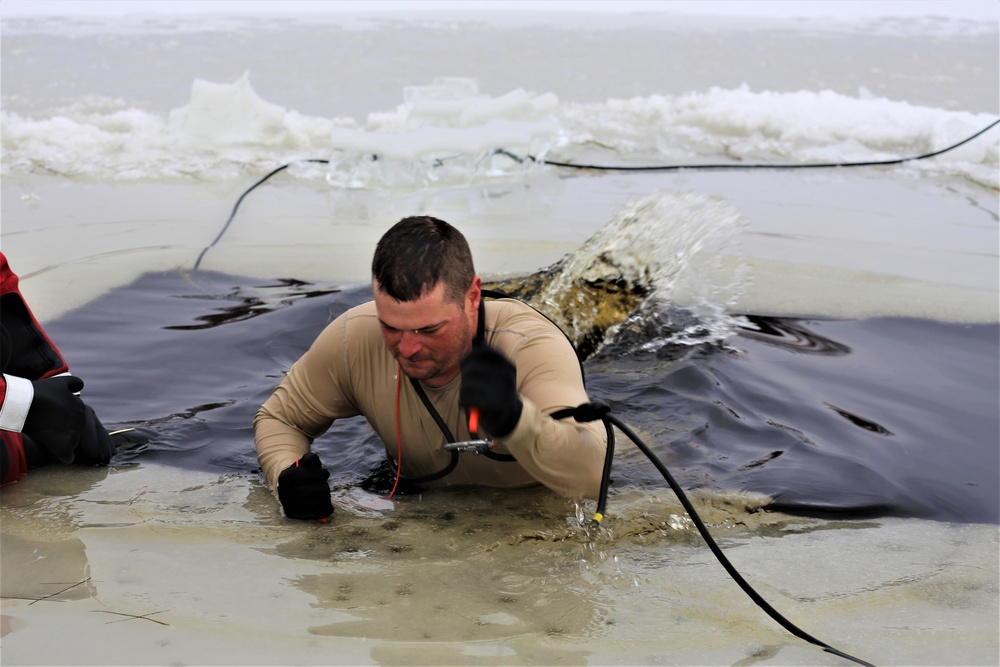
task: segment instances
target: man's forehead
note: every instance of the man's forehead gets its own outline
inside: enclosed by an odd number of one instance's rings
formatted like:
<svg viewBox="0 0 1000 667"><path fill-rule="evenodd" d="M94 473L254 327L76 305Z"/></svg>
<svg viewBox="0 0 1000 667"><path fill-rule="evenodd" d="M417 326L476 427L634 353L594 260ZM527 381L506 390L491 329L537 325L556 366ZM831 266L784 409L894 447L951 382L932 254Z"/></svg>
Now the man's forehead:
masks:
<svg viewBox="0 0 1000 667"><path fill-rule="evenodd" d="M376 301L389 301L399 304L410 304L431 305L435 303L445 303L447 294L444 282L440 281L432 287L424 289L416 300L408 301L402 301L397 299L381 289L381 286L377 278L372 279L374 293L376 297Z"/></svg>
<svg viewBox="0 0 1000 667"><path fill-rule="evenodd" d="M449 319L453 316L456 309L460 309L460 305L444 299L443 290L437 289L433 292L424 294L415 301L399 301L375 287L375 303L378 317L381 322L394 328L407 329L417 329L431 327Z"/></svg>

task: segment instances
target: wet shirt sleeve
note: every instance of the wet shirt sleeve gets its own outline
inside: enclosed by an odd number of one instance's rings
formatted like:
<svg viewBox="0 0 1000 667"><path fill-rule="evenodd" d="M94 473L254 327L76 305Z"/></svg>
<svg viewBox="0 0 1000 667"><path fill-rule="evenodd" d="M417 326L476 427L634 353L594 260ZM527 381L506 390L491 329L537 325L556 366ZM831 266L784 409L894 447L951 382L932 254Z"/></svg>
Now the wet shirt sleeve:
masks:
<svg viewBox="0 0 1000 667"><path fill-rule="evenodd" d="M606 444L606 432L601 422L579 423L572 419L556 420L547 415L560 409L577 406L588 401L578 360L575 352L563 334L541 316L531 313L500 319L490 342L506 353L516 366L518 390L524 406L520 420L514 430L501 443L535 479L559 494L573 499L596 498L599 494Z"/></svg>
<svg viewBox="0 0 1000 667"><path fill-rule="evenodd" d="M327 431L335 419L349 417L359 414L346 370L345 348L348 323L353 315L351 310L337 318L324 329L307 352L295 363L272 394L258 411L254 420L255 443L258 459L265 477L271 488L276 489L278 475L283 470L309 451L312 441Z"/></svg>

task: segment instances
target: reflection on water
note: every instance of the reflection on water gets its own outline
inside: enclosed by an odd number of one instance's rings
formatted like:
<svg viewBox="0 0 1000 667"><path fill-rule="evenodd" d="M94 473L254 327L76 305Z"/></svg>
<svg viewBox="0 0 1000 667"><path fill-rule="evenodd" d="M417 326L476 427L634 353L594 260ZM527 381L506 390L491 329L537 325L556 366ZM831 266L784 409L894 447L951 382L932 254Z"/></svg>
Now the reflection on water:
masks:
<svg viewBox="0 0 1000 667"><path fill-rule="evenodd" d="M214 307L211 313L198 315L194 318L199 324L167 325L164 329L184 330L210 328L234 322L239 322L292 305L296 300L318 297L338 292L338 289L301 289L311 284L306 282L293 279L280 279L273 285L266 285L256 289L244 286L235 286L229 293L223 294L201 293L179 297L226 303ZM274 300L275 293L269 290L279 289L280 299Z"/></svg>
<svg viewBox="0 0 1000 667"><path fill-rule="evenodd" d="M827 404L830 409L846 419L854 425L877 434L891 436L893 433L879 424L875 422L837 407L833 405Z"/></svg>
<svg viewBox="0 0 1000 667"><path fill-rule="evenodd" d="M696 344L646 345L672 336L672 326L691 311L663 309L646 318L645 325L627 327L586 364L590 392L639 433L685 488L764 494L774 500L772 507L788 511L911 515L963 521L998 521L998 326L960 325L899 318L840 321L800 320L749 315L735 318L737 336ZM370 297L370 287L313 286L296 280L265 281L208 273L149 274L50 324L49 331L86 384L85 394L107 425L145 425L161 434L141 449L121 452L117 461L148 460L194 469L257 475L251 428L253 415L291 364L334 316ZM383 446L361 418L341 422L315 444L323 459L338 462L331 475L336 486L357 484L384 461ZM631 487L664 489L665 482L639 452L622 438L616 452L612 492ZM219 310L219 301L236 302L235 308Z"/></svg>
<svg viewBox="0 0 1000 667"><path fill-rule="evenodd" d="M739 332L741 336L791 350L810 354L833 355L845 355L851 352L849 347L816 333L799 320L793 319L747 315L743 316Z"/></svg>

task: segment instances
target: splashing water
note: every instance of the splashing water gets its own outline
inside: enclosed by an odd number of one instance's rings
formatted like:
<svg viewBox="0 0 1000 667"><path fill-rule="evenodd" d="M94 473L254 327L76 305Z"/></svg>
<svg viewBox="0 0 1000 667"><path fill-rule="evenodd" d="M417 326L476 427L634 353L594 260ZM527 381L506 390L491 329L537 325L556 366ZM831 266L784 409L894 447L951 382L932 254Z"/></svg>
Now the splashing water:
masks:
<svg viewBox="0 0 1000 667"><path fill-rule="evenodd" d="M692 192L659 191L630 202L575 253L550 269L551 278L533 298L534 305L550 315L584 352L596 351L627 329L641 334L643 348L656 349L667 344L690 345L724 339L734 331L734 321L726 313L748 283L748 270L739 253L734 251L735 239L745 226L745 220L737 209L718 197Z"/></svg>

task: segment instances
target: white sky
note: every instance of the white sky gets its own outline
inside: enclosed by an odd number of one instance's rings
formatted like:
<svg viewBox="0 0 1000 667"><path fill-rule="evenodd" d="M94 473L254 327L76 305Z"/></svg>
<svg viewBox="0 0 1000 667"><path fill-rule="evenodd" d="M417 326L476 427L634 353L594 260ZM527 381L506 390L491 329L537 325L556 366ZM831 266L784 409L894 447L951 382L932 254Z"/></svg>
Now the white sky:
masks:
<svg viewBox="0 0 1000 667"><path fill-rule="evenodd" d="M838 17L917 16L926 15L1000 21L1000 1L996 0L1 0L0 13L3 17L91 15L109 16L131 14L170 14L177 15L202 13L255 14L278 13L284 14L352 12L360 14L385 11L408 12L423 10L482 11L576 11L624 13L629 12L657 12L711 15L740 15L770 17Z"/></svg>

